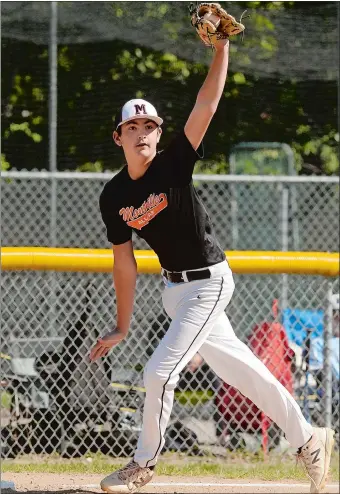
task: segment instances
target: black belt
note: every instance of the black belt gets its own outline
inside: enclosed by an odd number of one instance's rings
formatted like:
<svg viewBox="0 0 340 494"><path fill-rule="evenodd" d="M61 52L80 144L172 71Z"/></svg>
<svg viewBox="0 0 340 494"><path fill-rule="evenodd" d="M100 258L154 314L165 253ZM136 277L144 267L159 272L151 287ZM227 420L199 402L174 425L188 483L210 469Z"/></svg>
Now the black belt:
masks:
<svg viewBox="0 0 340 494"><path fill-rule="evenodd" d="M174 272L168 271L162 268L162 276L166 278L169 281L173 283L182 283L188 281L188 282L200 280L207 279L211 278L211 271L207 268L200 270L196 271ZM183 273L185 273L187 279L184 280Z"/></svg>

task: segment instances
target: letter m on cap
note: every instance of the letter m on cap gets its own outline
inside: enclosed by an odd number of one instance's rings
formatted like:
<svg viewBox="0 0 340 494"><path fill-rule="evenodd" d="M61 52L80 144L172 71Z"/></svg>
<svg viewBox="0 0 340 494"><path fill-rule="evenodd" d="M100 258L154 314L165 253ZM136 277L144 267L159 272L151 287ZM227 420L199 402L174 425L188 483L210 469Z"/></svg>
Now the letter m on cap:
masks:
<svg viewBox="0 0 340 494"><path fill-rule="evenodd" d="M138 115L143 114L147 114L145 106L145 104L141 104L141 105L136 104L134 105L135 107L135 114Z"/></svg>

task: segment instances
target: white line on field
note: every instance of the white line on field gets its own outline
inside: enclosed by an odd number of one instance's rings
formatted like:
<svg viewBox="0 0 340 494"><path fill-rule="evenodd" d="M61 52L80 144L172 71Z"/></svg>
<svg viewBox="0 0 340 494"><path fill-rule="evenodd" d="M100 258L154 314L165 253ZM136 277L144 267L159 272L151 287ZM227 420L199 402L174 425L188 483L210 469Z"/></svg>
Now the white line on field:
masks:
<svg viewBox="0 0 340 494"><path fill-rule="evenodd" d="M269 482L265 483L251 483L253 482L245 483L193 483L181 482L177 483L167 482L154 482L150 484L150 486L161 487L225 487L305 487L309 487L309 484L297 483L273 483ZM95 484L79 485L76 486L68 484L70 485L63 485L63 487L84 488L100 488L99 484ZM330 484L325 487L336 487L338 484Z"/></svg>

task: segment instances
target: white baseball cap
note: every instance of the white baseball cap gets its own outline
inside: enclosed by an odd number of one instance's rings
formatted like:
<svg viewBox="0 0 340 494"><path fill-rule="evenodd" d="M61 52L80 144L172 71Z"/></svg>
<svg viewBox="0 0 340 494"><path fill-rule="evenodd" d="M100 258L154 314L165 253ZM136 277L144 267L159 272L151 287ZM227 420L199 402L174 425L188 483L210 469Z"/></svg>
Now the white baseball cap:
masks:
<svg viewBox="0 0 340 494"><path fill-rule="evenodd" d="M145 100L141 99L132 99L125 103L119 112L115 119L115 129L116 129L123 124L129 121L138 119L139 118L146 118L153 121L158 125L162 125L163 121L158 115L156 110L154 106L150 103Z"/></svg>

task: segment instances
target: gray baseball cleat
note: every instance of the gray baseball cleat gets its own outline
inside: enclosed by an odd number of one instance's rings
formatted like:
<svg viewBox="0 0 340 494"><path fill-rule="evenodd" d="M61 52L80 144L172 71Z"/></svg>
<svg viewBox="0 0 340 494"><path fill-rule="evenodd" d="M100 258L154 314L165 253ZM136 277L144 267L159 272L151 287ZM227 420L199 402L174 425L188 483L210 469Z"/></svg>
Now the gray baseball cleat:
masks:
<svg viewBox="0 0 340 494"><path fill-rule="evenodd" d="M307 474L311 481L310 492L313 493L321 493L325 487L330 464L331 453L334 442L334 430L327 428L314 428L314 432L310 440L301 448L297 455L298 459L302 461L306 470Z"/></svg>
<svg viewBox="0 0 340 494"><path fill-rule="evenodd" d="M100 484L102 490L111 493L134 493L149 482L150 482L154 474L153 470L147 467L141 467L132 459L126 466L114 472L102 480Z"/></svg>

